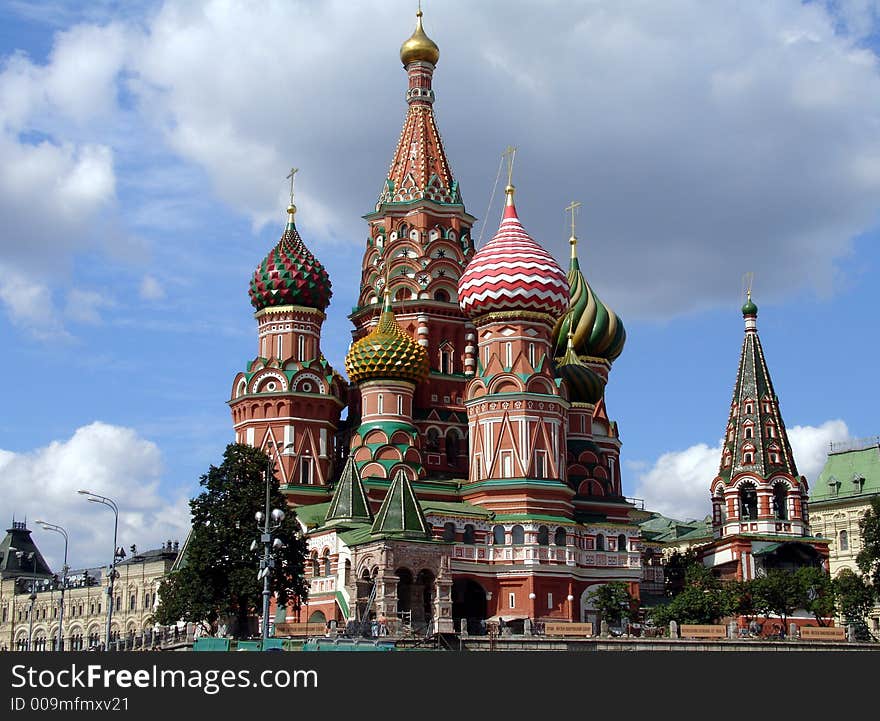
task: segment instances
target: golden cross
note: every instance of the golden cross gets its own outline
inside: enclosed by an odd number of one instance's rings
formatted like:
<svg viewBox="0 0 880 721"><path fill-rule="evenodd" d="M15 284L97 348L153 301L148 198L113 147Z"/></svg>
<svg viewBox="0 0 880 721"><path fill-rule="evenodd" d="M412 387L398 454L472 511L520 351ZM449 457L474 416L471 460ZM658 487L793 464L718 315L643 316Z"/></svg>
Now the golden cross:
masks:
<svg viewBox="0 0 880 721"><path fill-rule="evenodd" d="M575 220L576 210L583 204L578 201L572 201L570 205L565 208L565 211L571 213L571 237L575 237Z"/></svg>
<svg viewBox="0 0 880 721"><path fill-rule="evenodd" d="M751 301L751 293L753 281L754 272L748 272L743 275L743 283L745 290L747 301Z"/></svg>
<svg viewBox="0 0 880 721"><path fill-rule="evenodd" d="M502 156L507 156L508 164L508 181L507 185L510 186L512 185L512 178L513 168L517 147L513 146L508 146L504 152L503 152Z"/></svg>
<svg viewBox="0 0 880 721"><path fill-rule="evenodd" d="M294 187L295 175L299 169L297 168L292 168L288 176L286 176L290 181L290 205L294 205Z"/></svg>

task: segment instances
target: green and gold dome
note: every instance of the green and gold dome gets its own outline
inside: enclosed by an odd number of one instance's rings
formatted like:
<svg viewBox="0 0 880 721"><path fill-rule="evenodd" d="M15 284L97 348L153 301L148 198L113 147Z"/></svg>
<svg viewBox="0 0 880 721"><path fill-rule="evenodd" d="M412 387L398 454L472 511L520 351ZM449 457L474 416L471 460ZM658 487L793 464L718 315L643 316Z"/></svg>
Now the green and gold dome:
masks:
<svg viewBox="0 0 880 721"><path fill-rule="evenodd" d="M572 251L570 268L567 276L570 288L570 300L569 311L556 323L552 337L557 358L566 354L569 333L572 334L574 350L579 356L597 358L612 362L622 353L626 338L626 333L622 322L614 312L600 300L585 279L580 269L576 251L576 239L574 235L570 240Z"/></svg>
<svg viewBox="0 0 880 721"><path fill-rule="evenodd" d="M377 326L367 335L352 344L345 359L345 367L350 380L355 383L378 379L397 379L417 383L425 379L429 372L429 364L427 352L424 347L418 344L398 323L393 312L390 299L390 294L386 288L383 308Z"/></svg>
<svg viewBox="0 0 880 721"><path fill-rule="evenodd" d="M607 379L585 364L581 362L573 346L573 334L568 334L566 354L556 362L556 375L566 381L569 391L569 400L573 403L583 403L596 405L603 397Z"/></svg>

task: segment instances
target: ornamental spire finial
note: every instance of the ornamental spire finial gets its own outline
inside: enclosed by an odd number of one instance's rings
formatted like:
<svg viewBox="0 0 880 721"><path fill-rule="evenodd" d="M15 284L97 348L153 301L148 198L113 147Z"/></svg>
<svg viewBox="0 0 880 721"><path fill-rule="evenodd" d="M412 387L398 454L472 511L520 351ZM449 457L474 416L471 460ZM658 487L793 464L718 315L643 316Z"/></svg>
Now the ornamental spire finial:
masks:
<svg viewBox="0 0 880 721"><path fill-rule="evenodd" d="M507 157L508 173L507 185L505 189L505 193L507 197L506 204L507 206L511 206L514 204L513 199L515 191L515 188L512 183L513 170L517 148L516 146L509 146L505 150L502 155Z"/></svg>
<svg viewBox="0 0 880 721"><path fill-rule="evenodd" d="M571 235L569 241L571 248L571 257L573 261L576 257L577 238L575 232L575 224L576 210L583 204L578 201L572 201L565 209L566 212L570 212L571 216Z"/></svg>
<svg viewBox="0 0 880 721"><path fill-rule="evenodd" d="M293 218L296 211L296 207L294 203L294 192L295 176L299 169L294 167L292 167L287 177L290 181L290 197L288 209L289 223L293 223Z"/></svg>

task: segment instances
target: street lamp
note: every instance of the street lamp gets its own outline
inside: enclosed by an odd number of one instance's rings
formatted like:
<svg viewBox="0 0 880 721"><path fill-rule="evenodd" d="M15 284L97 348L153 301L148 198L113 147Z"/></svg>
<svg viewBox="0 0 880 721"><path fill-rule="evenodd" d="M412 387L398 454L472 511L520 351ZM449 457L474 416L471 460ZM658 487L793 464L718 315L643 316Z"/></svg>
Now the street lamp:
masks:
<svg viewBox="0 0 880 721"><path fill-rule="evenodd" d="M45 530L56 532L63 536L64 540L64 560L62 570L58 634L56 650L63 651L63 634L64 604L65 594L67 583L67 576L69 568L68 563L68 545L69 539L67 531L62 527L58 525L49 523L41 520L35 522Z"/></svg>
<svg viewBox="0 0 880 721"><path fill-rule="evenodd" d="M258 579L263 578L263 600L261 637L265 641L269 636L269 615L270 581L271 570L275 567L275 562L272 556L272 551L283 547L285 543L279 538L272 539L272 533L280 527L285 517L285 512L277 508L270 511L270 483L272 476L273 461L270 455L267 465L266 476L265 511L258 511L255 515L258 529L261 530L260 542L263 543L264 549L260 564ZM281 450L285 450L293 444L288 444ZM256 549L256 541L251 548ZM278 448L276 444L276 453Z"/></svg>
<svg viewBox="0 0 880 721"><path fill-rule="evenodd" d="M125 557L125 550L117 547L118 517L119 513L117 504L111 499L92 492L87 490L80 489L76 493L88 496L87 501L107 506L114 512L114 549L113 556L108 575L109 579L107 594L107 605L108 611L107 616L105 638L105 651L110 649L111 626L113 609L113 589L116 572L115 568L117 560Z"/></svg>

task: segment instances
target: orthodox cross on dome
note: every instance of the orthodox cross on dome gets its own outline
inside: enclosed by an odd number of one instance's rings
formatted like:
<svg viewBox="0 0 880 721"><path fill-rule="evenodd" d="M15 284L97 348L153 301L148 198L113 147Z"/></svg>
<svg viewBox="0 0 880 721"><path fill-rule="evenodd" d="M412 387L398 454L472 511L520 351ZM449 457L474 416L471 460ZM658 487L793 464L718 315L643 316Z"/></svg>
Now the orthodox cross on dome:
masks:
<svg viewBox="0 0 880 721"><path fill-rule="evenodd" d="M518 147L509 145L502 154L502 156L507 158L508 170L508 176L507 187L512 189L512 179L515 156Z"/></svg>
<svg viewBox="0 0 880 721"><path fill-rule="evenodd" d="M748 272L743 274L743 284L744 294L746 298L746 302L750 302L753 282L754 274L753 272Z"/></svg>
<svg viewBox="0 0 880 721"><path fill-rule="evenodd" d="M292 167L289 174L285 177L290 180L290 205L293 206L294 204L294 190L295 176L299 169L294 167Z"/></svg>
<svg viewBox="0 0 880 721"><path fill-rule="evenodd" d="M569 212L571 215L571 235L569 241L572 247L572 254L574 254L577 241L575 230L575 221L577 209L582 206L582 203L578 201L573 201L565 208L565 212Z"/></svg>

